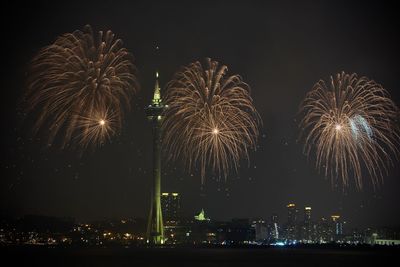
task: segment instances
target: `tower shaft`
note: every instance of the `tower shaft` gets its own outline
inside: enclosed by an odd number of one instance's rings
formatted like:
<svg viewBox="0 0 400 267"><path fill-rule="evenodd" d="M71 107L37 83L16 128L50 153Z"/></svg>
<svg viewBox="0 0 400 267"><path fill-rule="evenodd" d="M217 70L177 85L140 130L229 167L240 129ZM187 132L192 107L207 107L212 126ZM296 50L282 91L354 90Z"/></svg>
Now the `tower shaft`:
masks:
<svg viewBox="0 0 400 267"><path fill-rule="evenodd" d="M163 218L162 217L161 202L160 197L161 199L161 136L160 121L156 118L153 124L153 183L152 196L151 207L150 211L147 232L147 239L149 243L156 244L162 244L164 240Z"/></svg>

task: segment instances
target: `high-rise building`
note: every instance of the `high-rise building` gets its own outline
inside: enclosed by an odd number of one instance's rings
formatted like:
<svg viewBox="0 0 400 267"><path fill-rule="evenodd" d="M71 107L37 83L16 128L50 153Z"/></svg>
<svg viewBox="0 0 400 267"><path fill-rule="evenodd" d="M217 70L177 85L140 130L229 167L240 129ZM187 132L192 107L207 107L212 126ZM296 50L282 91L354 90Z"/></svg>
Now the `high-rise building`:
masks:
<svg viewBox="0 0 400 267"><path fill-rule="evenodd" d="M286 238L289 240L296 240L297 238L297 217L298 211L295 204L293 203L291 203L287 205L288 218L286 228Z"/></svg>
<svg viewBox="0 0 400 267"><path fill-rule="evenodd" d="M297 216L298 210L296 209L296 205L293 203L291 203L287 205L288 219L288 224L292 224L292 225L296 224L297 220Z"/></svg>
<svg viewBox="0 0 400 267"><path fill-rule="evenodd" d="M326 218L322 217L318 222L317 231L317 242L320 243L326 243L331 241L331 234L329 222Z"/></svg>
<svg viewBox="0 0 400 267"><path fill-rule="evenodd" d="M311 211L312 211L311 207L305 207L304 212L304 221L308 223L309 222L311 222Z"/></svg>
<svg viewBox="0 0 400 267"><path fill-rule="evenodd" d="M333 235L333 237L332 239L336 241L337 240L341 238L343 234L343 222L341 219L340 215L332 215L331 217L332 229L331 231Z"/></svg>
<svg viewBox="0 0 400 267"><path fill-rule="evenodd" d="M275 213L271 215L271 222L274 223L278 223L278 215Z"/></svg>
<svg viewBox="0 0 400 267"><path fill-rule="evenodd" d="M172 193L162 193L161 196L161 200L162 212L165 224L176 224L179 220L180 218L181 200L179 193L174 192Z"/></svg>
<svg viewBox="0 0 400 267"><path fill-rule="evenodd" d="M312 210L311 207L305 207L304 212L304 221L302 229L302 239L306 242L312 242L313 238L313 233L312 235L313 229L313 227L311 219L311 214Z"/></svg>
<svg viewBox="0 0 400 267"><path fill-rule="evenodd" d="M268 237L268 230L266 222L261 218L259 219L257 219L252 222L252 226L255 230L255 240L258 241L266 241Z"/></svg>
<svg viewBox="0 0 400 267"><path fill-rule="evenodd" d="M271 223L269 229L270 227L270 238L274 240L280 239L279 238L279 228L278 215L276 214L272 214L271 219Z"/></svg>

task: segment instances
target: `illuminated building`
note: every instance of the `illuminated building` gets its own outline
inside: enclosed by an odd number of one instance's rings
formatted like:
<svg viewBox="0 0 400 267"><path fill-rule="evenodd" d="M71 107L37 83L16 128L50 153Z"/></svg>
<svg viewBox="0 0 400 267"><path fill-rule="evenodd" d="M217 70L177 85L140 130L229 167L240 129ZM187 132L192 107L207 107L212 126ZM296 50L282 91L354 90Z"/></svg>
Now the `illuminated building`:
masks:
<svg viewBox="0 0 400 267"><path fill-rule="evenodd" d="M194 216L195 220L200 221L210 221L210 219L205 216L205 212L203 208L199 214Z"/></svg>
<svg viewBox="0 0 400 267"><path fill-rule="evenodd" d="M305 207L304 211L305 217L304 216L304 221L308 223L309 222L311 222L311 211L312 211L311 207Z"/></svg>
<svg viewBox="0 0 400 267"><path fill-rule="evenodd" d="M255 230L255 240L258 241L263 241L267 240L268 236L268 229L266 223L263 219L260 219L253 221L252 226Z"/></svg>
<svg viewBox="0 0 400 267"><path fill-rule="evenodd" d="M252 228L250 224L249 219L242 218L238 218L236 219L232 219L232 220L228 225L227 233L226 234L226 238L227 244L243 244L248 243L253 240L255 239L255 233L254 228Z"/></svg>
<svg viewBox="0 0 400 267"><path fill-rule="evenodd" d="M400 244L400 240L389 240L379 239L375 239L373 244L376 245L394 246L399 246Z"/></svg>
<svg viewBox="0 0 400 267"><path fill-rule="evenodd" d="M161 122L163 118L163 112L166 108L162 102L159 83L158 80L158 72L156 72L156 80L153 99L151 104L145 109L148 120L151 122L153 131L153 184L151 204L147 229L147 242L153 244L164 244L164 231L160 197L161 187Z"/></svg>
<svg viewBox="0 0 400 267"><path fill-rule="evenodd" d="M331 232L332 232L333 236L332 240L338 240L343 234L343 222L341 219L339 215L333 215L331 216L332 228L333 228Z"/></svg>
<svg viewBox="0 0 400 267"><path fill-rule="evenodd" d="M304 224L302 229L303 231L303 235L302 233L303 240L305 240L307 242L311 242L313 238L312 229L313 231L313 226L311 220L311 214L312 210L311 207L305 207L304 212Z"/></svg>
<svg viewBox="0 0 400 267"><path fill-rule="evenodd" d="M297 216L298 210L296 209L296 205L292 203L291 203L287 205L288 219L288 224L292 224L292 225L296 224L297 220Z"/></svg>
<svg viewBox="0 0 400 267"><path fill-rule="evenodd" d="M181 202L179 193L162 193L161 196L161 200L162 212L165 224L175 224L177 223L179 219L180 213Z"/></svg>
<svg viewBox="0 0 400 267"><path fill-rule="evenodd" d="M317 238L318 243L326 243L331 241L331 232L328 220L325 218L321 218L318 223L317 232L318 240Z"/></svg>
<svg viewBox="0 0 400 267"><path fill-rule="evenodd" d="M286 238L289 240L296 240L297 238L297 217L298 211L295 204L293 203L291 203L287 205L288 219L286 229Z"/></svg>
<svg viewBox="0 0 400 267"><path fill-rule="evenodd" d="M275 240L279 239L279 231L278 216L277 214L273 214L271 217L271 223L269 229L270 227L270 239L274 239Z"/></svg>

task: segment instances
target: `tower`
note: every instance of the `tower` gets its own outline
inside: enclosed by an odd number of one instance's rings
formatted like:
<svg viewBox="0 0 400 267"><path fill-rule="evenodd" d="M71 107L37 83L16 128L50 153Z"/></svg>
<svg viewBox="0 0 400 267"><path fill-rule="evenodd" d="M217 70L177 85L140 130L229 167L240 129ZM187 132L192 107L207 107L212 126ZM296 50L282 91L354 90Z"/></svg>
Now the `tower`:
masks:
<svg viewBox="0 0 400 267"><path fill-rule="evenodd" d="M153 184L151 205L150 210L147 229L147 242L153 244L164 244L164 231L162 213L160 196L161 188L161 124L163 117L163 112L166 107L163 105L160 92L160 88L158 80L158 72L156 72L156 81L154 91L154 95L151 104L145 109L148 120L151 122L153 134Z"/></svg>

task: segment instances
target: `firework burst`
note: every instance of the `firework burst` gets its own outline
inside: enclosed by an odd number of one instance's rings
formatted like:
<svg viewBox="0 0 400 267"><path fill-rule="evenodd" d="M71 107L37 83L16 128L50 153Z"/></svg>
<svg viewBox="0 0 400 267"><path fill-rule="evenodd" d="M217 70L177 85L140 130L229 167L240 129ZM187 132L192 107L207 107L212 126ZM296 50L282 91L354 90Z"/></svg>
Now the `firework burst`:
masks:
<svg viewBox="0 0 400 267"><path fill-rule="evenodd" d="M35 132L42 129L48 132L49 144L53 143L55 137L59 136L62 140L62 147L77 145L81 147L95 146L103 143L120 130L124 113L130 106L131 97L139 88L136 78L136 69L133 63L133 56L123 47L121 39L116 39L114 34L110 31L94 34L91 27L87 25L83 30L65 34L57 38L54 43L42 49L33 59L27 93L24 98L27 107L27 111L36 115L34 127Z"/></svg>
<svg viewBox="0 0 400 267"><path fill-rule="evenodd" d="M355 74L348 75L343 72L331 78L329 84L322 80L315 84L313 88L307 95L301 106L301 111L304 116L300 124L302 135L305 140L304 152L309 156L315 147L317 168L324 171L325 175L332 177L332 182L341 185L345 188L349 186L350 178L354 178L357 189L363 189L363 168L367 171L374 188L382 183L384 174L388 172L388 167L393 164L391 155L398 156L399 131L397 123L398 115L398 109L386 90L379 84L365 77L360 78Z"/></svg>
<svg viewBox="0 0 400 267"><path fill-rule="evenodd" d="M163 142L164 148L170 159L175 160L180 157L185 161L187 168L200 168L203 183L207 164L219 178L222 174L226 179L230 168L237 170L240 158L244 155L248 160L248 153L251 148L255 149L260 119L250 96L250 87L237 75L227 76L227 66L219 66L218 62L207 59L207 64L205 68L198 62L193 63L181 69L167 85L166 96L166 103L168 107L165 112L165 119L163 123L163 131L164 135Z"/></svg>

